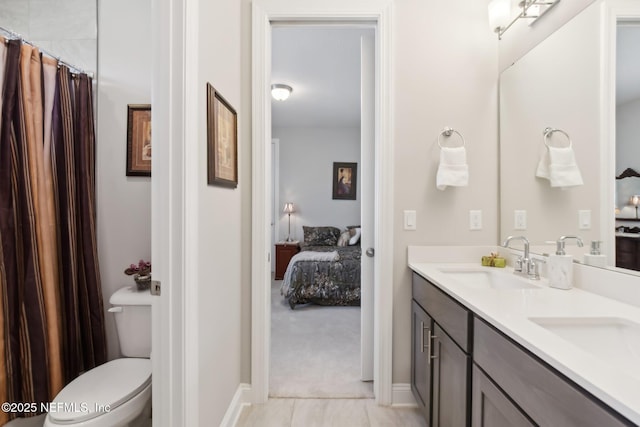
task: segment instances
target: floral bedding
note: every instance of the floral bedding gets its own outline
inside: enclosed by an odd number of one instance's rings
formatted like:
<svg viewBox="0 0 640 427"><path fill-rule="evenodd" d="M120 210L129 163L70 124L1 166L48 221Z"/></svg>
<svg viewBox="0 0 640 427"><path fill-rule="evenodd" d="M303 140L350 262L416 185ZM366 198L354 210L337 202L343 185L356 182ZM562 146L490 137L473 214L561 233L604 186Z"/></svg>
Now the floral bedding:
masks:
<svg viewBox="0 0 640 427"><path fill-rule="evenodd" d="M302 251L337 251L337 256L334 261L293 260L289 265L280 291L293 310L297 304L313 303L323 305L332 305L341 306L360 305L361 246L316 246L302 245Z"/></svg>

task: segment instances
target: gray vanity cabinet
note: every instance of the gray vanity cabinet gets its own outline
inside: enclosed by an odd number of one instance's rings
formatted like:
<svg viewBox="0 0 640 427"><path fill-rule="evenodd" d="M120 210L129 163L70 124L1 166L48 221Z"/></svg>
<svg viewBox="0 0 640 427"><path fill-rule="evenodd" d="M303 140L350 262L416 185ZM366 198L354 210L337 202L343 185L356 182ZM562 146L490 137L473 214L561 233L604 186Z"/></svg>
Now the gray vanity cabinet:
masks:
<svg viewBox="0 0 640 427"><path fill-rule="evenodd" d="M615 413L514 342L477 317L474 322L474 363L480 367L513 403L513 409L519 407L537 425L543 426L584 427L613 427L634 425ZM482 417L476 417L476 406L485 404L474 401L474 426L491 425L482 423ZM474 392L473 398L477 400L480 394ZM502 401L501 409L507 404Z"/></svg>
<svg viewBox="0 0 640 427"><path fill-rule="evenodd" d="M533 427L534 425L508 397L474 364L472 379L472 427Z"/></svg>
<svg viewBox="0 0 640 427"><path fill-rule="evenodd" d="M415 273L412 282L413 293L412 312L412 391L430 427L465 427L470 425L470 400L471 334L470 327L472 320L471 312L433 285Z"/></svg>
<svg viewBox="0 0 640 427"><path fill-rule="evenodd" d="M460 349L450 337L436 324L434 330L435 336L433 340L433 380L432 427L463 426L468 426L470 401L469 384L469 375L471 364L471 357Z"/></svg>

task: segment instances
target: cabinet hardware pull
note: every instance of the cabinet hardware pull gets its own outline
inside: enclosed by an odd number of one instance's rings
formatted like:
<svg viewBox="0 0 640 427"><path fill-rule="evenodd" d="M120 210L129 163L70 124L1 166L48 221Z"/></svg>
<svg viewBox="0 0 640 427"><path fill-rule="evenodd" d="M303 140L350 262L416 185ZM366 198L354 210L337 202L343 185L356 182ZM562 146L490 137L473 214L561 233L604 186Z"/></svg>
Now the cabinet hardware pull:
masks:
<svg viewBox="0 0 640 427"><path fill-rule="evenodd" d="M432 342L433 338L434 339L438 337L436 335L432 335L430 330L429 329L428 335L428 339L427 346L428 350L427 351L428 355L427 360L428 360L428 364L431 364L431 360L436 358L438 357L432 354L433 347Z"/></svg>
<svg viewBox="0 0 640 427"><path fill-rule="evenodd" d="M431 350L429 354L429 360L434 359L435 359L438 357L435 353L435 347L434 349L435 340L435 339L439 337L435 335L431 335L429 338L434 341L429 341L433 344L430 345Z"/></svg>
<svg viewBox="0 0 640 427"><path fill-rule="evenodd" d="M421 337L421 353L424 353L425 346L424 341L424 331L426 330L430 332L429 328L425 327L425 325L423 321L421 321L421 326L422 330Z"/></svg>

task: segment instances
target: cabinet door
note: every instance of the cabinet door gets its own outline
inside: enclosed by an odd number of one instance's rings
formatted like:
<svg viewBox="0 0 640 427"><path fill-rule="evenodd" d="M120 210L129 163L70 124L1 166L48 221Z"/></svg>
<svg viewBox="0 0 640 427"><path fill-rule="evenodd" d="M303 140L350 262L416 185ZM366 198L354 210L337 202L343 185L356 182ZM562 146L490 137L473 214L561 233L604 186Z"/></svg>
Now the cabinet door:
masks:
<svg viewBox="0 0 640 427"><path fill-rule="evenodd" d="M534 426L515 404L510 401L503 393L477 366L473 365L472 412L472 427L525 427Z"/></svg>
<svg viewBox="0 0 640 427"><path fill-rule="evenodd" d="M433 340L433 392L432 427L464 427L470 425L470 397L469 382L471 358L447 336L443 330L436 324L434 330L435 336Z"/></svg>
<svg viewBox="0 0 640 427"><path fill-rule="evenodd" d="M412 390L415 398L428 423L430 419L431 397L431 367L429 357L428 339L433 326L433 321L421 307L414 301L412 301L412 368L411 373L412 377L411 382Z"/></svg>

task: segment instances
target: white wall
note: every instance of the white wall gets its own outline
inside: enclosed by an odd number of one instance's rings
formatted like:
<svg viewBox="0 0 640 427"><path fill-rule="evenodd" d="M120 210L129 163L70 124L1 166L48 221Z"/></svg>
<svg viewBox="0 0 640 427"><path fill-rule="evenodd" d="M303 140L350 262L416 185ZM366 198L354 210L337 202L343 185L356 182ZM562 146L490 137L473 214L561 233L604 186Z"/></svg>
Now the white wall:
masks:
<svg viewBox="0 0 640 427"><path fill-rule="evenodd" d="M124 285L134 285L133 279L122 272L128 265L142 259L151 260L151 180L147 177L126 177L127 104L143 104L151 102L151 50L143 47L150 45L151 27L150 15L151 0L131 2L124 0L100 1L99 14L99 61L97 95L96 172L98 247L105 310L109 308L108 300L111 294ZM119 356L119 347L112 314L105 313L110 360Z"/></svg>
<svg viewBox="0 0 640 427"><path fill-rule="evenodd" d="M271 136L280 140L279 179L279 212L286 202L293 202L296 210L291 217L291 237L295 240L303 240L303 226L334 226L344 230L348 225L360 225L360 128L275 128ZM358 172L356 200L332 200L332 190L333 162L358 162ZM280 212L279 221L280 232L278 242L286 239L288 231L288 216Z"/></svg>
<svg viewBox="0 0 640 427"><path fill-rule="evenodd" d="M27 40L70 64L94 73L97 69L96 63L97 53L96 45L97 31L97 0L59 0L55 1L27 0L0 0L0 25L4 28L18 33Z"/></svg>
<svg viewBox="0 0 640 427"><path fill-rule="evenodd" d="M394 56L393 72L394 98L392 106L394 124L395 196L394 260L388 260L394 263L393 354L393 383L410 383L411 295L411 275L407 265L407 245L496 244L497 237L498 199L497 124L497 86L498 40L489 29L486 2L474 0L454 0L443 2L427 2L420 0L396 0L395 4L393 42ZM458 129L466 139L470 179L468 187L436 190L435 179L439 158L437 136L446 125ZM483 230L469 231L469 209L481 209L483 216ZM417 210L417 231L403 231L403 210Z"/></svg>
<svg viewBox="0 0 640 427"><path fill-rule="evenodd" d="M640 120L637 119L640 117L640 98L630 102L617 106L616 113L616 175L620 174L627 168L632 168L640 173L640 144L638 144L637 139L640 134Z"/></svg>
<svg viewBox="0 0 640 427"><path fill-rule="evenodd" d="M199 419L199 425L219 425L241 381L242 347L242 321L243 305L250 306L250 302L242 302L243 287L248 287L250 283L243 283L242 261L249 256L243 257L244 230L242 226L244 193L249 191L250 180L247 176L245 170L250 162L245 146L251 146L250 133L245 131L250 118L242 101L243 95L241 84L241 45L242 41L241 2L234 0L221 0L214 2L206 0L197 0L199 19L197 65L198 69L197 94L197 103L201 112L197 117L197 182L192 183L198 187L195 195L198 204L197 235L189 237L198 240L197 269L194 273L199 304L197 310L198 324L203 326L198 329L198 373ZM232 189L207 185L206 112L206 82L211 83L238 112L239 130L239 183L237 189Z"/></svg>

